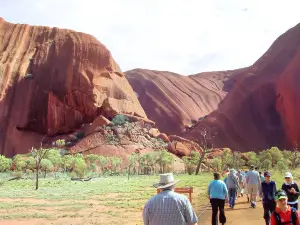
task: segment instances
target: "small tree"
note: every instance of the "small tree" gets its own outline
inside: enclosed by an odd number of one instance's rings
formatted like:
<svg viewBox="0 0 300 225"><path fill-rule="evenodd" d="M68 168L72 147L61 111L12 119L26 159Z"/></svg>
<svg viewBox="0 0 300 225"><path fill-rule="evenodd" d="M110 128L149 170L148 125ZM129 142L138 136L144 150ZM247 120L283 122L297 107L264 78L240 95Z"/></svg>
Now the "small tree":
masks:
<svg viewBox="0 0 300 225"><path fill-rule="evenodd" d="M201 165L203 161L206 154L212 151L213 147L213 145L212 144L209 148L209 140L214 138L216 134L216 133L213 135L210 133L206 127L203 127L201 133L202 138L200 139L201 145L203 148L203 150L201 154L200 159L198 162L197 168L196 169L196 173L194 174L198 175L201 168Z"/></svg>
<svg viewBox="0 0 300 225"><path fill-rule="evenodd" d="M222 162L220 158L213 158L210 163L214 170L218 172L222 170Z"/></svg>
<svg viewBox="0 0 300 225"><path fill-rule="evenodd" d="M128 167L128 181L129 179L129 178L132 166L133 167L135 167L137 160L138 157L136 153L134 151L128 158L129 162Z"/></svg>
<svg viewBox="0 0 300 225"><path fill-rule="evenodd" d="M122 160L122 159L116 156L112 156L114 157L110 157L110 160L113 173L117 173L117 169L121 166Z"/></svg>
<svg viewBox="0 0 300 225"><path fill-rule="evenodd" d="M161 150L163 151L159 151L158 154L157 163L159 164L160 168L160 172L163 173L165 172L166 165L167 166L172 164L174 159L172 155L166 150Z"/></svg>
<svg viewBox="0 0 300 225"><path fill-rule="evenodd" d="M102 175L103 175L108 172L109 163L110 163L108 158L103 156L99 156L99 161L102 173Z"/></svg>
<svg viewBox="0 0 300 225"><path fill-rule="evenodd" d="M189 175L193 174L195 171L196 166L197 166L200 159L199 160L200 153L196 151L192 151L190 157L184 156L182 159L185 165L185 167Z"/></svg>

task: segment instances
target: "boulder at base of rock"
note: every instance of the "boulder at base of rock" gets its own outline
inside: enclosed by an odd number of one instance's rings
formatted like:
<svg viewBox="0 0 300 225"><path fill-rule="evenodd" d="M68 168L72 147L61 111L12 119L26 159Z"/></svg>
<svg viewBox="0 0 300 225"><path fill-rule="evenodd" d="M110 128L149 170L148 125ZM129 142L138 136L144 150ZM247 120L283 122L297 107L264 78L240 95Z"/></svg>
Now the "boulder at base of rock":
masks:
<svg viewBox="0 0 300 225"><path fill-rule="evenodd" d="M167 148L169 152L170 152L180 157L185 156L189 156L191 151L182 143L180 142L174 142L176 141L169 143Z"/></svg>
<svg viewBox="0 0 300 225"><path fill-rule="evenodd" d="M105 126L110 125L110 121L106 118L103 116L101 115L99 116L90 124L86 126L85 127L85 131L84 129L85 135L88 135L94 132L96 132L96 128Z"/></svg>
<svg viewBox="0 0 300 225"><path fill-rule="evenodd" d="M158 137L160 133L158 129L154 128L151 128L148 133L153 137L156 138Z"/></svg>
<svg viewBox="0 0 300 225"><path fill-rule="evenodd" d="M158 137L159 138L163 140L164 142L169 143L170 141L170 140L166 134L164 133L160 133Z"/></svg>

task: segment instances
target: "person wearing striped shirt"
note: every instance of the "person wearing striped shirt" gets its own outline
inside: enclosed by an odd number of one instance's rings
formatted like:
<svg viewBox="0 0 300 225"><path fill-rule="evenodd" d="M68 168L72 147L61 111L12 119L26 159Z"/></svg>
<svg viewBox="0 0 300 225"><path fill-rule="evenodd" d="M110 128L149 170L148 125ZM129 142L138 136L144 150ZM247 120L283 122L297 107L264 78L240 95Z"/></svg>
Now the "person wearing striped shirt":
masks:
<svg viewBox="0 0 300 225"><path fill-rule="evenodd" d="M158 194L149 199L146 204L143 211L143 217L144 225L197 225L198 219L194 211L190 202L186 196L179 194L174 192L174 186L179 180L175 181L172 173L160 174L160 182L153 185L156 188L163 190Z"/></svg>

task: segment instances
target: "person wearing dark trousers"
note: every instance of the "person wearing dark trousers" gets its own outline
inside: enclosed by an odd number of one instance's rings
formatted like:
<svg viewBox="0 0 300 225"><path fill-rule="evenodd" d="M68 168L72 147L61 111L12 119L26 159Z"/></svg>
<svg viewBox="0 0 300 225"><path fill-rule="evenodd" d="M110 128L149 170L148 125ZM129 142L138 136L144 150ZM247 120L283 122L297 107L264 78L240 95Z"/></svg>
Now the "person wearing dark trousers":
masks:
<svg viewBox="0 0 300 225"><path fill-rule="evenodd" d="M212 208L212 225L217 225L218 223L218 212L219 214L219 221L222 225L226 224L226 218L224 209L225 205L225 200L229 201L228 200L228 190L225 183L221 180L220 179L220 173L214 173L213 176L214 176L214 180L210 182L209 186L208 187L208 197L210 201Z"/></svg>
<svg viewBox="0 0 300 225"><path fill-rule="evenodd" d="M229 207L233 209L235 205L236 195L237 191L240 187L239 186L239 180L237 174L236 176L236 171L233 169L231 169L229 174L225 183L228 189L229 195Z"/></svg>
<svg viewBox="0 0 300 225"><path fill-rule="evenodd" d="M290 172L286 172L285 177L285 182L282 186L282 191L283 189L286 193L288 198L288 200L287 204L293 208L296 208L294 209L298 210L298 204L299 188L297 184L293 181L293 177L291 173Z"/></svg>
<svg viewBox="0 0 300 225"><path fill-rule="evenodd" d="M275 182L271 180L271 174L268 172L264 172L264 180L261 184L260 196L262 199L263 206L264 210L264 217L266 225L270 225L270 220L272 212L275 210L276 206L275 194L276 192L276 184Z"/></svg>

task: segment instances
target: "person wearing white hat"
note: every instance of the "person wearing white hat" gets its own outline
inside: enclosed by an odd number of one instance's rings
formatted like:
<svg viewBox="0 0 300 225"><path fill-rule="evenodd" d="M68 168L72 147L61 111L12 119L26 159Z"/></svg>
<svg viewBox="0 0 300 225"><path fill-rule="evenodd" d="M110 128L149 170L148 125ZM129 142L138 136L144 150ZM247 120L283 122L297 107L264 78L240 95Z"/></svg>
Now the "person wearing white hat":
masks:
<svg viewBox="0 0 300 225"><path fill-rule="evenodd" d="M168 173L164 174L160 174L160 179L159 183L152 184L156 188L163 190L158 194L149 199L146 204L143 211L143 217L144 225L197 225L198 219L194 211L190 202L186 196L179 194L174 192L174 188L175 184L179 182L179 180L174 180L174 177L172 173Z"/></svg>
<svg viewBox="0 0 300 225"><path fill-rule="evenodd" d="M288 200L287 204L294 208L298 210L298 204L299 188L297 184L293 181L293 177L291 173L290 172L286 172L285 175L285 182L282 186L282 190L284 190L287 194Z"/></svg>

